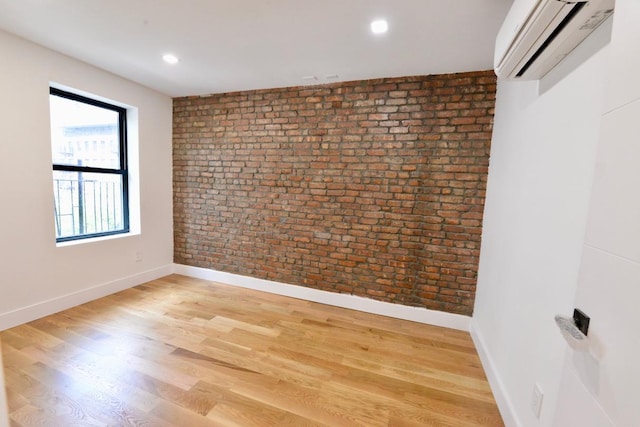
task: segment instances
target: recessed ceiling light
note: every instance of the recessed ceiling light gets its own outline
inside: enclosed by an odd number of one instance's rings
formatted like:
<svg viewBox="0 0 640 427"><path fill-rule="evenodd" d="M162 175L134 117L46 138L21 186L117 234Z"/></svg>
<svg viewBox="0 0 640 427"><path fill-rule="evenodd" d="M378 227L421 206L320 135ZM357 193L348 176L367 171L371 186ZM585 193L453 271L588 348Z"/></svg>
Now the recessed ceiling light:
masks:
<svg viewBox="0 0 640 427"><path fill-rule="evenodd" d="M370 27L371 27L371 31L375 34L382 34L387 32L388 30L388 24L386 20L382 19L378 20L376 20L371 22Z"/></svg>
<svg viewBox="0 0 640 427"><path fill-rule="evenodd" d="M163 60L169 64L175 64L179 62L178 58L174 55L170 54L166 54L162 56Z"/></svg>

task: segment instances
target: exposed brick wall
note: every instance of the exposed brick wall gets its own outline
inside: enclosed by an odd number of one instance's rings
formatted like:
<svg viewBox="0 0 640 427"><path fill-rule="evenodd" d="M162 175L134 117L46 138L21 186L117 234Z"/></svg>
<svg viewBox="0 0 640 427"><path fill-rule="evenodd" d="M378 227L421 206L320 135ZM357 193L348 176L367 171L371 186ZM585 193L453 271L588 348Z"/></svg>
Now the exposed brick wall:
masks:
<svg viewBox="0 0 640 427"><path fill-rule="evenodd" d="M319 86L264 90L174 99L174 198L175 262L336 292L348 293L391 302L471 315L474 300L496 86L494 73L481 72L361 81Z"/></svg>

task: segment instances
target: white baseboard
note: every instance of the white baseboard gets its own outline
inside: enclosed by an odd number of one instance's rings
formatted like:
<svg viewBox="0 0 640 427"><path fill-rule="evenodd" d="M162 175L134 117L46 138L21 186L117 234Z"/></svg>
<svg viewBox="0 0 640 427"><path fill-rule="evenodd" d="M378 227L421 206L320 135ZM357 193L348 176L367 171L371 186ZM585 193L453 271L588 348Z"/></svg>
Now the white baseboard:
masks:
<svg viewBox="0 0 640 427"><path fill-rule="evenodd" d="M173 264L168 264L164 266L95 286L48 300L44 301L12 311L0 314L0 331L38 319L70 308L132 287L143 283L169 275L173 272Z"/></svg>
<svg viewBox="0 0 640 427"><path fill-rule="evenodd" d="M432 325L445 327L465 331L469 330L470 317L462 315L443 312L422 308L384 302L352 295L324 291L306 287L282 283L214 270L178 264L174 264L174 273L192 277L226 284L310 301L375 314Z"/></svg>
<svg viewBox="0 0 640 427"><path fill-rule="evenodd" d="M471 319L469 331L474 343L495 399L506 427L522 427L523 425L518 417L503 383L488 350L481 331L475 319Z"/></svg>

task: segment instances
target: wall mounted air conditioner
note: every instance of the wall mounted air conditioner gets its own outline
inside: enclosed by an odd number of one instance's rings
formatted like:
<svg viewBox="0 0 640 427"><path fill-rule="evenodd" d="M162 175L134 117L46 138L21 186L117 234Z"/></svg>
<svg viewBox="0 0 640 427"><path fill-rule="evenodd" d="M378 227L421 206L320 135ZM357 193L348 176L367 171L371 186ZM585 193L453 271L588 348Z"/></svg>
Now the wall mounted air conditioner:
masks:
<svg viewBox="0 0 640 427"><path fill-rule="evenodd" d="M530 0L526 1L516 0L511 9L497 37L494 64L496 75L503 79L535 80L542 77L565 57L605 20L613 14L614 0L565 1L561 0Z"/></svg>

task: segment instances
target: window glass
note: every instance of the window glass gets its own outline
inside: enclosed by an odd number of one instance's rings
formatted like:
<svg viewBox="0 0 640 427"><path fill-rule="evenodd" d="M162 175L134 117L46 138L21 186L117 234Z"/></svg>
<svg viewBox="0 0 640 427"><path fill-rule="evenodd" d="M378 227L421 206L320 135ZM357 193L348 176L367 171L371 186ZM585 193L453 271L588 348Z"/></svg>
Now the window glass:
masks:
<svg viewBox="0 0 640 427"><path fill-rule="evenodd" d="M51 94L51 126L53 163L58 164L107 168L119 168L120 163L119 122L119 116L118 112Z"/></svg>
<svg viewBox="0 0 640 427"><path fill-rule="evenodd" d="M124 223L123 213L122 182L122 176L111 174L101 174L81 172L54 171L54 197L55 203L56 231L58 238L66 238L81 235L94 235L100 233L106 233L123 229Z"/></svg>
<svg viewBox="0 0 640 427"><path fill-rule="evenodd" d="M121 233L129 231L128 207L128 175L126 165L126 110L122 108L51 87L50 94L51 128L51 140L53 168L54 214L57 241L63 241Z"/></svg>

